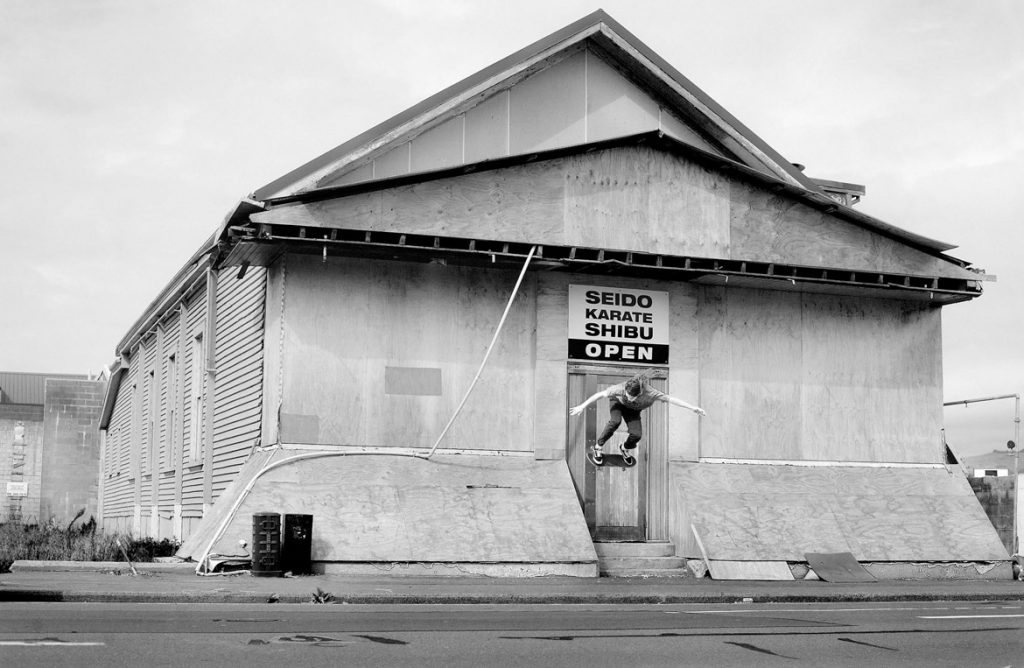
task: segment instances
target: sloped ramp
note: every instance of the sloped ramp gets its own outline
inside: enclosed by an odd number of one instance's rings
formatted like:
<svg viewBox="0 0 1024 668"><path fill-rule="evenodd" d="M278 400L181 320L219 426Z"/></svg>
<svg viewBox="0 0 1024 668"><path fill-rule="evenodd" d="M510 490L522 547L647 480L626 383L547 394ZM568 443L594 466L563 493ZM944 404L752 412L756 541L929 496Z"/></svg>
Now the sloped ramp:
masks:
<svg viewBox="0 0 1024 668"><path fill-rule="evenodd" d="M699 534L708 560L805 562L805 553L850 553L858 562L971 562L1006 561L1009 557L962 473L942 467L787 466L781 465L673 462L670 466L670 481L680 554L692 559L703 556L693 536Z"/></svg>
<svg viewBox="0 0 1024 668"><path fill-rule="evenodd" d="M199 560L207 553L236 554L240 540L252 541L252 514L267 512L308 514L313 516L312 555L315 570L326 572L358 572L362 569L388 568L395 573L421 574L468 573L515 576L552 575L598 576L597 559L565 462L487 455L439 455L428 459L379 453L344 456L326 452L321 456L301 459L271 469L257 479L229 519L223 509L236 503L244 485L237 486L232 497L222 495L209 519L225 528L198 527L207 544L190 540L177 554Z"/></svg>

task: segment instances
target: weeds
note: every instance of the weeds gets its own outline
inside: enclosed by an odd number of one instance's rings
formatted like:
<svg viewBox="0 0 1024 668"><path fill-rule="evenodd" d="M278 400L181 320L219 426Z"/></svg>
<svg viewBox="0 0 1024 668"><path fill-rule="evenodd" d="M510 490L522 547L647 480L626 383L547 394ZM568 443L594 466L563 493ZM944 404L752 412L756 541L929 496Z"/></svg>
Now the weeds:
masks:
<svg viewBox="0 0 1024 668"><path fill-rule="evenodd" d="M84 512L65 527L53 524L35 525L25 525L18 523L0 524L0 573L8 572L14 560L101 561L124 561L118 542L119 540L131 562L148 562L157 557L172 556L180 545L174 541L149 538L135 539L129 535L117 534L108 535L98 532L94 517L76 527L74 523Z"/></svg>
<svg viewBox="0 0 1024 668"><path fill-rule="evenodd" d="M335 598L331 593L323 591L318 587L311 597L311 602L315 604L326 604L334 602Z"/></svg>

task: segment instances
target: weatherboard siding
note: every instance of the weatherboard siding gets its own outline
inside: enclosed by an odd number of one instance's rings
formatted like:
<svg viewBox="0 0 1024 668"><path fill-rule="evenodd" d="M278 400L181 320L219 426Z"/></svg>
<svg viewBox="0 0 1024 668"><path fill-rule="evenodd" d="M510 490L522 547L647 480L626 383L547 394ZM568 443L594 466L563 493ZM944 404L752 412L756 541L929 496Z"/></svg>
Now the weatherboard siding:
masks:
<svg viewBox="0 0 1024 668"><path fill-rule="evenodd" d="M218 283L218 326L216 340L216 360L217 376L214 411L213 494L215 498L229 485L260 441L261 430L264 309L266 298L266 269L250 268L243 278L237 278L235 270L224 270Z"/></svg>

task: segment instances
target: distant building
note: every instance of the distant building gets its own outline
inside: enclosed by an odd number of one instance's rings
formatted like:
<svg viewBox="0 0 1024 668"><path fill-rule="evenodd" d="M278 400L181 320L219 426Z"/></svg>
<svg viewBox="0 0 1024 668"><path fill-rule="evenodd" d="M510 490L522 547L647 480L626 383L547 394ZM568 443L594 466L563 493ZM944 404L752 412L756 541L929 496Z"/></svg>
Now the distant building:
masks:
<svg viewBox="0 0 1024 668"><path fill-rule="evenodd" d="M44 523L50 521L66 524L82 509L84 519L98 515L98 466L100 458L99 421L105 381L85 375L0 372L0 481L4 494L0 510L0 522Z"/></svg>

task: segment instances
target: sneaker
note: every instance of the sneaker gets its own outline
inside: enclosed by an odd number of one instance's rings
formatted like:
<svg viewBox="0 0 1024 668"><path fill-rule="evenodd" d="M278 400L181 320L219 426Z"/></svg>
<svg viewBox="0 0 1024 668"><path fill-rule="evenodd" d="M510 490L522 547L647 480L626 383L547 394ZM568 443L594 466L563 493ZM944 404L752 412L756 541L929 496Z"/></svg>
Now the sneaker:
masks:
<svg viewBox="0 0 1024 668"><path fill-rule="evenodd" d="M603 460L603 444L598 443L591 447L592 459L595 463L600 464Z"/></svg>
<svg viewBox="0 0 1024 668"><path fill-rule="evenodd" d="M620 444L619 448L623 461L626 465L631 467L636 464L637 460L636 457L638 452L637 448L626 448L624 444Z"/></svg>

